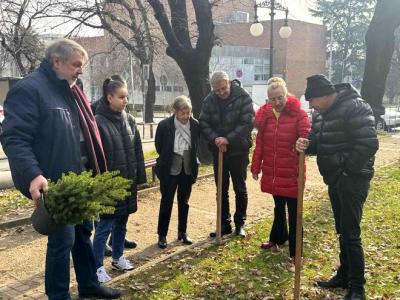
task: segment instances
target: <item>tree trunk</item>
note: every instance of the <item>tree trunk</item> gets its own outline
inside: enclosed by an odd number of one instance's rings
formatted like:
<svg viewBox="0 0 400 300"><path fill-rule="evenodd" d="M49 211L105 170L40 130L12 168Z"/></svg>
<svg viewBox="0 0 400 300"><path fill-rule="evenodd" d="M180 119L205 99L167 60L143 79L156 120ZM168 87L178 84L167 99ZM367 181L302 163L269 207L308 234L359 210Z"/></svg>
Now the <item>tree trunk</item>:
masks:
<svg viewBox="0 0 400 300"><path fill-rule="evenodd" d="M144 119L145 123L151 123L153 122L154 112L153 114L154 109L155 99L155 85L156 83L154 73L151 65L150 64L149 69L149 77L146 95L145 102L145 115Z"/></svg>
<svg viewBox="0 0 400 300"><path fill-rule="evenodd" d="M199 61L199 62L194 65L182 65L182 71L189 91L189 95L192 103L193 110L193 114L195 118L199 118L203 99L208 95L210 91L209 74L209 63Z"/></svg>
<svg viewBox="0 0 400 300"><path fill-rule="evenodd" d="M383 98L385 92L386 80L390 67L391 60L393 55L395 42L395 37L394 33L396 29L400 24L400 5L398 0L378 0L376 6L373 18L366 34L366 63L361 92L362 97L370 104L374 112L375 118L378 120L385 110L382 104Z"/></svg>

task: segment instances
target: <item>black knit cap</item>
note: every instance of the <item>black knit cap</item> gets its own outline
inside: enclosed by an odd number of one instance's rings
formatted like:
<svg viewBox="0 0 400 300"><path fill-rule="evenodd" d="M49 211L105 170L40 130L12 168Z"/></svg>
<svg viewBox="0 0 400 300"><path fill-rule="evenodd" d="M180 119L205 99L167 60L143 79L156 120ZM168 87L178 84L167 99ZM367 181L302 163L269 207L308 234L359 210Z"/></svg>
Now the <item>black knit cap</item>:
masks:
<svg viewBox="0 0 400 300"><path fill-rule="evenodd" d="M309 100L316 97L320 97L332 94L336 92L336 90L333 84L323 75L314 75L307 78L307 85L305 93L305 97L306 101L311 101Z"/></svg>

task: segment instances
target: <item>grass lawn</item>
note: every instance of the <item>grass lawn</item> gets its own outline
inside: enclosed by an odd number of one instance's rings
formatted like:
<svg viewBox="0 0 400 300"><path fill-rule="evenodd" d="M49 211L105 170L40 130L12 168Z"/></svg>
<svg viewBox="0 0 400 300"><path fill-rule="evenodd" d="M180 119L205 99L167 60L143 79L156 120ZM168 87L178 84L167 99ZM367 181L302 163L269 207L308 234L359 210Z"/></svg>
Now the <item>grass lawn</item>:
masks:
<svg viewBox="0 0 400 300"><path fill-rule="evenodd" d="M245 240L231 238L223 246L217 247L213 245L192 249L178 257L171 259L143 272L136 274L115 284L125 289L125 299L276 299L292 299L293 268L288 261L288 248L284 247L282 252L275 254L260 249L259 244L268 236L272 219L267 219L256 224L248 230L249 234ZM382 169L376 174L365 208L362 225L363 231L363 241L366 259L367 295L369 299L400 299L400 232L399 228L400 218L400 164L393 167ZM304 211L304 263L302 273L302 299L337 299L344 294L345 290L333 291L317 289L314 285L316 278L329 278L337 265L337 240L334 230L333 219L327 194L315 194L312 199L305 202Z"/></svg>

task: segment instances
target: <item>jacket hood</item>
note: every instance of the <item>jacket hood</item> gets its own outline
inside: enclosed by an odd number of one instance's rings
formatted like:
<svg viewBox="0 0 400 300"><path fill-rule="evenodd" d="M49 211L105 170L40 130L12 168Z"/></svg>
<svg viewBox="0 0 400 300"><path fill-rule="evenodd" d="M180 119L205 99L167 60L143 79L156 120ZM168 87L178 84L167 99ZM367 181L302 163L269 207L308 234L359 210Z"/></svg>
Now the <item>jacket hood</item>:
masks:
<svg viewBox="0 0 400 300"><path fill-rule="evenodd" d="M257 129L262 129L264 125L266 120L269 118L275 118L272 105L269 101L268 103L262 106L257 110L255 115L254 124ZM301 107L300 100L293 96L289 95L288 95L286 104L283 110L282 110L281 114L287 114L291 116L295 116L299 111Z"/></svg>

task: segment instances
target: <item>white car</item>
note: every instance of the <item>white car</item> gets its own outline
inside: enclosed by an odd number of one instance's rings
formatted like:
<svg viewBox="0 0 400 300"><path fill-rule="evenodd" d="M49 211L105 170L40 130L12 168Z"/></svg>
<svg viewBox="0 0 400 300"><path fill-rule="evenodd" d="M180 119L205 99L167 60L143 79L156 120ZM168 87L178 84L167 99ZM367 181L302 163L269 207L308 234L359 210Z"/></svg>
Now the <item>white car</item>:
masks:
<svg viewBox="0 0 400 300"><path fill-rule="evenodd" d="M385 114L380 116L382 117L378 120L376 125L378 130L380 130L391 131L393 128L400 127L400 107L391 107L385 109Z"/></svg>

